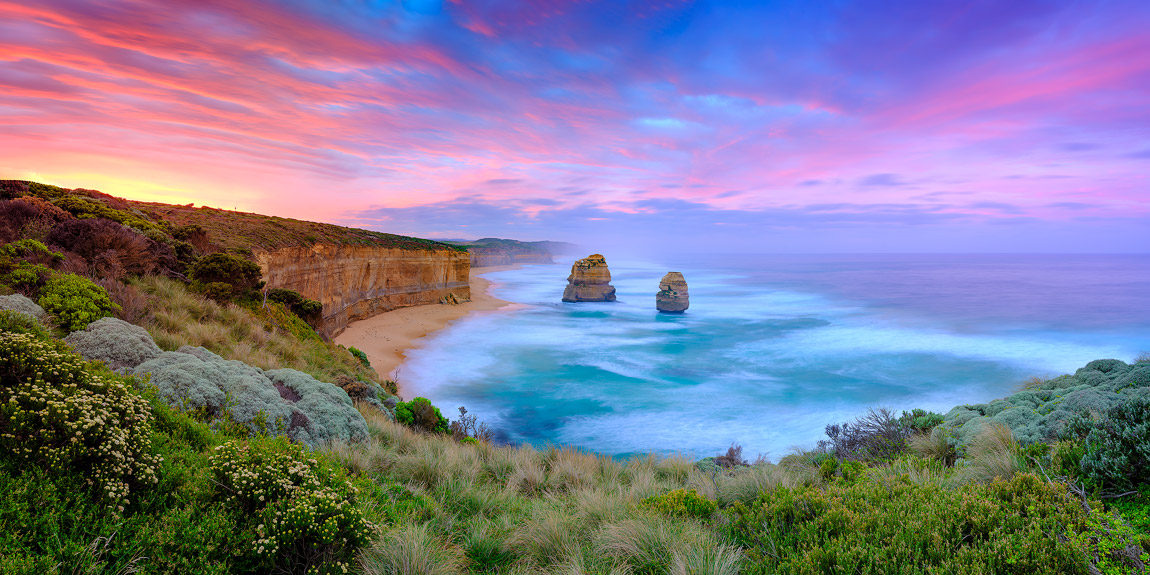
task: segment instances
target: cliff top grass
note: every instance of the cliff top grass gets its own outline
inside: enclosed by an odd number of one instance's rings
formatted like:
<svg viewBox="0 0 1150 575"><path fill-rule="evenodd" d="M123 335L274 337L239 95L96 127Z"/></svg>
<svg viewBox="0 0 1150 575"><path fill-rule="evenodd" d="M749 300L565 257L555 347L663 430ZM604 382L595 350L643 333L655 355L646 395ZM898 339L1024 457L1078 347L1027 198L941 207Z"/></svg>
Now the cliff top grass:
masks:
<svg viewBox="0 0 1150 575"><path fill-rule="evenodd" d="M461 247L431 240L321 223L201 206L168 204L127 200L93 190L65 188L23 180L0 180L0 199L33 196L52 203L78 217L103 217L144 232L172 234L176 229L198 226L207 232L211 242L228 251L250 257L255 251L269 251L289 247L309 246L321 243L407 249L466 251Z"/></svg>

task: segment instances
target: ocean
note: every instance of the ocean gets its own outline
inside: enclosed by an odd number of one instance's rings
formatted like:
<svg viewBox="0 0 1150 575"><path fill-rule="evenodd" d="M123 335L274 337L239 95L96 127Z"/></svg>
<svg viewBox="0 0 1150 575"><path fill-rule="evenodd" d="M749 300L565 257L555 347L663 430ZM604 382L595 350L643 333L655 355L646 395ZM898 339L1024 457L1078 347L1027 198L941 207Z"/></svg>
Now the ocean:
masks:
<svg viewBox="0 0 1150 575"><path fill-rule="evenodd" d="M778 459L797 447L810 448L822 437L825 425L855 418L873 407L946 411L959 404L984 402L1016 392L1026 378L1070 373L1093 359L1115 358L1127 361L1150 349L1150 255L740 255L677 258L672 262L613 259L607 254L618 303L560 303L573 257L557 265L537 265L487 274L497 297L520 304L515 309L472 315L429 337L402 365L398 377L408 396L426 396L452 419L461 405L493 428L502 442L567 445L619 456L647 452L702 457L718 454L737 442L747 455ZM683 272L689 285L690 309L683 315L657 314L653 303L661 276L671 270Z"/></svg>

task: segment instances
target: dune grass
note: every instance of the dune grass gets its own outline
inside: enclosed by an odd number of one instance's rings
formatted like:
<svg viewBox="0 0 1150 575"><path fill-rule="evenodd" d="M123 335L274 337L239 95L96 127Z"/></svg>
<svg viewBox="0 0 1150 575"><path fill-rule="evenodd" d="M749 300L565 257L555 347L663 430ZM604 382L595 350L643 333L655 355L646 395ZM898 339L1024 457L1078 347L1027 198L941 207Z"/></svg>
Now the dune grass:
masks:
<svg viewBox="0 0 1150 575"><path fill-rule="evenodd" d="M293 368L326 382L332 382L338 375L346 375L364 381L380 383L380 378L374 370L364 365L344 348L321 340L317 337L300 337L277 326L275 322L234 304L221 305L190 290L182 283L159 276L147 276L134 280L134 286L147 297L151 313L141 322L162 349L171 351L185 345L203 347L227 359L237 360L265 369Z"/></svg>

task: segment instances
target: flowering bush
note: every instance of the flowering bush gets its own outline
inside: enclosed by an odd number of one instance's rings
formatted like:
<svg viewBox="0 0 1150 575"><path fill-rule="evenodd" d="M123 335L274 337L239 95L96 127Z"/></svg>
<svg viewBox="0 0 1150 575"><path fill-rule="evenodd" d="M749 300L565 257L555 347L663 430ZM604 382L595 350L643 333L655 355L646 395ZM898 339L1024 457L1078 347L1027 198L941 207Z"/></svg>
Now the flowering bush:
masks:
<svg viewBox="0 0 1150 575"><path fill-rule="evenodd" d="M120 307L112 302L105 290L86 278L73 274L64 274L52 278L43 286L38 304L47 312L55 317L61 325L70 331L82 330L91 322L110 315Z"/></svg>
<svg viewBox="0 0 1150 575"><path fill-rule="evenodd" d="M149 454L151 409L147 401L135 392L133 384L84 361L59 341L42 339L31 333L1 333L0 338L0 447L27 462L42 465L51 472L73 470L87 473L89 483L101 491L111 505L122 511L132 483L155 484L158 459Z"/></svg>
<svg viewBox="0 0 1150 575"><path fill-rule="evenodd" d="M292 573L343 573L357 548L369 542L376 527L366 520L354 503L355 489L334 467L306 457L303 448L282 439L255 439L249 445L233 441L217 447L211 459L212 471L228 502L238 505L260 521L255 530L254 551L262 567Z"/></svg>

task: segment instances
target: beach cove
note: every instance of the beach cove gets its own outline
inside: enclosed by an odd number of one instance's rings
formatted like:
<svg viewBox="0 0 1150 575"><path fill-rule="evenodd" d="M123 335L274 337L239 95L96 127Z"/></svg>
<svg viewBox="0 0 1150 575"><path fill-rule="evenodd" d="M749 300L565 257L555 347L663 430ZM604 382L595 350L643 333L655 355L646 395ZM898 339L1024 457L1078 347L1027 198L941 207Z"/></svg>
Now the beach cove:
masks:
<svg viewBox="0 0 1150 575"><path fill-rule="evenodd" d="M521 266L512 265L471 268L469 276L472 300L453 305L445 304L430 304L396 309L350 323L346 329L334 338L335 342L346 347L354 347L363 351L380 377L397 381L401 397L409 399L413 396L405 389L401 372L396 372L403 363L408 351L425 343L424 338L469 315L516 307L515 303L497 298L491 292L492 282L482 274L514 270Z"/></svg>

